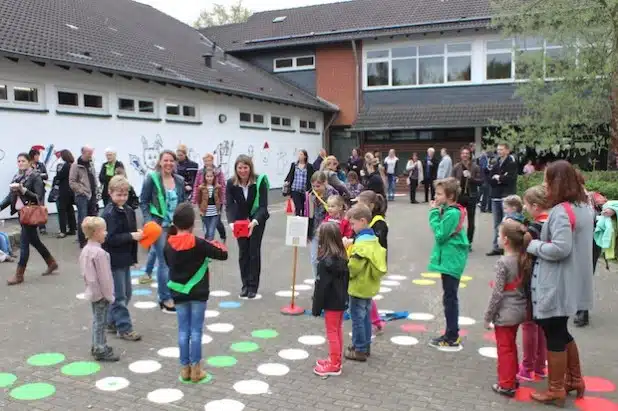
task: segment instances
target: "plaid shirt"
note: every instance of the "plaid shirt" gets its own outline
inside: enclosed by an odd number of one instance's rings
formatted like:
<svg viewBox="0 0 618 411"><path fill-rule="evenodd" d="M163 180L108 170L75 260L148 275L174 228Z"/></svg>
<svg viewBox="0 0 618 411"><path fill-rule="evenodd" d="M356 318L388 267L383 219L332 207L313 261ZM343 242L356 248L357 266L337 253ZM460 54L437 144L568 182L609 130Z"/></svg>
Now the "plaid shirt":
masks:
<svg viewBox="0 0 618 411"><path fill-rule="evenodd" d="M307 175L307 167L300 169L297 165L294 170L294 174L293 181L291 187L291 191L299 192L303 193L306 191Z"/></svg>

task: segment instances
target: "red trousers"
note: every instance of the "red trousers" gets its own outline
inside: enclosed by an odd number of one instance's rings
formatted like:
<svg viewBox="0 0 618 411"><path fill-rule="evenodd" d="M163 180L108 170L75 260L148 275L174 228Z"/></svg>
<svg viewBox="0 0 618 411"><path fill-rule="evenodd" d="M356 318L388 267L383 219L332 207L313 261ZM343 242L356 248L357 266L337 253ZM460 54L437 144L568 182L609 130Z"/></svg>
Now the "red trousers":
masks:
<svg viewBox="0 0 618 411"><path fill-rule="evenodd" d="M343 339L343 319L344 311L337 311L325 310L325 321L326 335L329 346L329 359L332 365L340 368L342 361Z"/></svg>
<svg viewBox="0 0 618 411"><path fill-rule="evenodd" d="M509 389L515 389L516 377L519 368L516 338L519 325L513 326L495 326L495 334L497 346L497 352L498 356L497 365L498 383L502 388Z"/></svg>

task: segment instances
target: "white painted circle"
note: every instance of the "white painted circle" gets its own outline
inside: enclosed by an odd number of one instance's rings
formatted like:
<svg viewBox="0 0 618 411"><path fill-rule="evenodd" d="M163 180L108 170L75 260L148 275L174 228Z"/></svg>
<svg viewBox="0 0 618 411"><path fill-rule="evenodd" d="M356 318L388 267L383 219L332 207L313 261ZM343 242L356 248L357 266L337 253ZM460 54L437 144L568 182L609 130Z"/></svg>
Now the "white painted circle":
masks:
<svg viewBox="0 0 618 411"><path fill-rule="evenodd" d="M145 374L155 372L162 368L159 362L152 360L141 360L131 363L129 366L129 370L135 373L141 374Z"/></svg>
<svg viewBox="0 0 618 411"><path fill-rule="evenodd" d="M254 300L258 300L262 299L262 295L260 294L256 294L256 296L252 299L247 298L249 297L240 297L241 300L250 300L248 301Z"/></svg>
<svg viewBox="0 0 618 411"><path fill-rule="evenodd" d="M234 390L241 394L249 395L253 395L264 394L268 393L269 385L265 382L257 380L244 380L238 382L233 385Z"/></svg>
<svg viewBox="0 0 618 411"><path fill-rule="evenodd" d="M203 334L202 337L201 344L208 344L212 342L213 340L214 339L210 336L206 334Z"/></svg>
<svg viewBox="0 0 618 411"><path fill-rule="evenodd" d="M205 313L205 318L215 318L219 316L220 314L218 311L214 310L206 310Z"/></svg>
<svg viewBox="0 0 618 411"><path fill-rule="evenodd" d="M210 296L217 297L226 297L230 295L230 292L222 290L216 290L210 292Z"/></svg>
<svg viewBox="0 0 618 411"><path fill-rule="evenodd" d="M228 399L223 399L221 400L211 401L205 405L204 410L207 411L244 411L245 405L239 401Z"/></svg>
<svg viewBox="0 0 618 411"><path fill-rule="evenodd" d="M324 344L326 340L323 336L315 335L306 335L298 338L298 342L299 342L305 345L309 345L311 346Z"/></svg>
<svg viewBox="0 0 618 411"><path fill-rule="evenodd" d="M219 333L226 333L230 332L234 329L234 325L227 323L216 323L208 325L207 324L207 329L212 332Z"/></svg>
<svg viewBox="0 0 618 411"><path fill-rule="evenodd" d="M463 345L461 344L457 347L440 347L436 348L440 351L445 352L459 352L463 350Z"/></svg>
<svg viewBox="0 0 618 411"><path fill-rule="evenodd" d="M285 297L289 298L292 297L292 291L290 290L282 290L284 291L279 291L275 293L276 296L281 297ZM299 294L300 293L296 291L294 294L294 295L296 298Z"/></svg>
<svg viewBox="0 0 618 411"><path fill-rule="evenodd" d="M158 350L157 354L160 356L168 358L179 358L180 353L179 352L179 348L177 347L168 347Z"/></svg>
<svg viewBox="0 0 618 411"><path fill-rule="evenodd" d="M75 298L76 296L76 298L81 300L85 300L86 296L85 298L85 293L78 293L80 294L76 294Z"/></svg>
<svg viewBox="0 0 618 411"><path fill-rule="evenodd" d="M460 326L461 325L474 325L476 322L477 321L469 317L466 317L460 316L458 320Z"/></svg>
<svg viewBox="0 0 618 411"><path fill-rule="evenodd" d="M157 307L159 305L158 304L152 301L137 301L139 302L135 302L133 306L136 308L141 309L152 309Z"/></svg>
<svg viewBox="0 0 618 411"><path fill-rule="evenodd" d="M179 400L183 398L184 394L179 389L172 389L167 388L163 389L159 389L149 392L147 396L147 399L152 402L160 404L165 404L174 402Z"/></svg>
<svg viewBox="0 0 618 411"><path fill-rule="evenodd" d="M382 293L388 293L392 291L392 289L387 287L380 287L379 292Z"/></svg>
<svg viewBox="0 0 618 411"><path fill-rule="evenodd" d="M261 374L268 376L284 376L290 371L289 367L283 364L275 363L265 363L267 364L262 364L258 366L257 371Z"/></svg>
<svg viewBox="0 0 618 411"><path fill-rule="evenodd" d="M97 381L95 384L96 388L103 391L118 391L125 388L129 386L129 382L126 378L118 377L107 377Z"/></svg>
<svg viewBox="0 0 618 411"><path fill-rule="evenodd" d="M311 285L303 284L296 284L295 286L295 290L300 291L307 291L312 290L313 287Z"/></svg>
<svg viewBox="0 0 618 411"><path fill-rule="evenodd" d="M132 278L131 280L131 284L134 285L139 285L139 279L137 278Z"/></svg>
<svg viewBox="0 0 618 411"><path fill-rule="evenodd" d="M157 282L153 282L150 284L151 288L157 289L158 288L158 284Z"/></svg>
<svg viewBox="0 0 618 411"><path fill-rule="evenodd" d="M381 294L377 294L377 295L373 297L373 300L378 301L383 299L384 298Z"/></svg>
<svg viewBox="0 0 618 411"><path fill-rule="evenodd" d="M284 349L280 351L279 351L278 355L282 358L288 360L296 361L297 360L303 360L308 358L310 354L306 351L301 349Z"/></svg>
<svg viewBox="0 0 618 411"><path fill-rule="evenodd" d="M305 280L304 281L305 284L313 285L315 283L315 279L307 279Z"/></svg>
<svg viewBox="0 0 618 411"><path fill-rule="evenodd" d="M485 357L492 358L496 359L498 356L496 347L482 347L478 349L478 353L483 356Z"/></svg>
<svg viewBox="0 0 618 411"><path fill-rule="evenodd" d="M416 345L417 345L419 341L415 338L410 336L395 336L391 338L391 342L397 345L411 346Z"/></svg>
<svg viewBox="0 0 618 411"><path fill-rule="evenodd" d="M384 315L393 314L394 312L393 310L381 309L379 309L378 312L379 314Z"/></svg>
<svg viewBox="0 0 618 411"><path fill-rule="evenodd" d="M407 276L399 275L388 275L386 278L390 280L401 281L406 280L407 278Z"/></svg>
<svg viewBox="0 0 618 411"><path fill-rule="evenodd" d="M400 284L400 282L399 281L389 280L384 280L380 283L384 286L399 286Z"/></svg>
<svg viewBox="0 0 618 411"><path fill-rule="evenodd" d="M432 314L428 313L410 313L407 318L410 320L425 321L430 321L434 319L436 317Z"/></svg>

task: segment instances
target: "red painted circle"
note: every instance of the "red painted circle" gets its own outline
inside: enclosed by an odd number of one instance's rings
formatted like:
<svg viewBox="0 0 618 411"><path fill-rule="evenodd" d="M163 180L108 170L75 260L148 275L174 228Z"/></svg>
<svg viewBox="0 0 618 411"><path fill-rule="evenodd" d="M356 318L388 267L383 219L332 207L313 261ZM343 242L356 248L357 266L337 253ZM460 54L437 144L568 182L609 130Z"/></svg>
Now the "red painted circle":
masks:
<svg viewBox="0 0 618 411"><path fill-rule="evenodd" d="M612 392L616 390L615 384L611 381L600 377L584 376L584 380L586 387L586 392Z"/></svg>
<svg viewBox="0 0 618 411"><path fill-rule="evenodd" d="M532 388L523 386L519 388L518 388L515 395L514 400L520 402L530 402L532 401L531 394L536 391Z"/></svg>
<svg viewBox="0 0 618 411"><path fill-rule="evenodd" d="M496 281L492 280L489 282L489 286L490 288L494 288L495 284L495 282Z"/></svg>
<svg viewBox="0 0 618 411"><path fill-rule="evenodd" d="M483 338L484 339L487 341L494 343L496 343L495 331L489 331L484 333Z"/></svg>
<svg viewBox="0 0 618 411"><path fill-rule="evenodd" d="M400 327L402 331L407 332L426 332L427 330L426 326L421 324L409 323L408 324L404 324Z"/></svg>
<svg viewBox="0 0 618 411"><path fill-rule="evenodd" d="M459 331L459 335L460 337L464 337L468 335L469 335L469 331L464 329L460 329ZM444 330L442 330L442 335L443 335L447 332Z"/></svg>
<svg viewBox="0 0 618 411"><path fill-rule="evenodd" d="M583 397L585 398L575 400L575 404L578 409L582 411L618 411L618 404L609 400L603 398L591 397Z"/></svg>

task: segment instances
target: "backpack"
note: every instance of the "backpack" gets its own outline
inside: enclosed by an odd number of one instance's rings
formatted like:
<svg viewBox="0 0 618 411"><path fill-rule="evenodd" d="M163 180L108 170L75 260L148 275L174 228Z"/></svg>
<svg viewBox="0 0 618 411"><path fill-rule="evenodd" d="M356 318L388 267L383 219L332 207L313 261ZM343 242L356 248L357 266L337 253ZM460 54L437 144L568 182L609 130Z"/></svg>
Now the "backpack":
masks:
<svg viewBox="0 0 618 411"><path fill-rule="evenodd" d="M460 216L458 224L455 230L451 235L451 237L452 237L458 234L463 228L463 226L467 217L467 211L465 207L458 203L454 205L458 208L460 212Z"/></svg>

